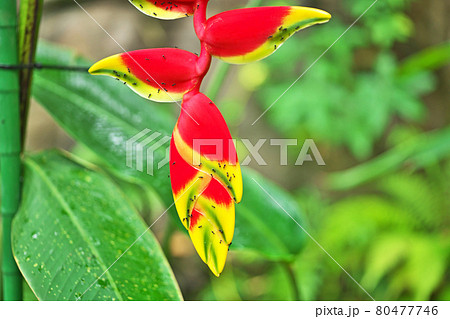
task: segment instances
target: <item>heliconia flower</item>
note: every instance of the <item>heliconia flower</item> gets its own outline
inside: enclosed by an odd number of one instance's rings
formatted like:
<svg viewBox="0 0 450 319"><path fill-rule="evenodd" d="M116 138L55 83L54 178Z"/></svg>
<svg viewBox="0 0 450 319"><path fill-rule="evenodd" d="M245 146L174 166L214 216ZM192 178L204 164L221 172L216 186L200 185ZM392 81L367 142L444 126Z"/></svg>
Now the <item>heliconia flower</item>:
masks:
<svg viewBox="0 0 450 319"><path fill-rule="evenodd" d="M159 102L172 102L181 100L184 94L192 90L199 82L202 76L199 72L197 66L198 57L194 54L184 50L173 48L163 48L159 49L147 49L128 52L114 55L99 61L92 66L89 70L90 74L111 76L128 84L130 88L143 97L152 100Z"/></svg>
<svg viewBox="0 0 450 319"><path fill-rule="evenodd" d="M297 6L285 7L262 7L241 9L224 12L207 19L206 14L208 0L171 0L167 1L137 0L129 0L134 6L147 15L162 19L176 19L194 14L194 28L201 44L201 52L199 57L187 51L172 48L139 50L115 55L104 59L96 63L89 69L89 73L112 76L126 84L137 93L145 98L160 102L174 102L182 99L181 112L173 132L170 149L170 176L175 206L180 219L187 230L198 254L217 277L222 273L229 248L233 239L235 222L235 203L241 202L243 190L241 170L232 138L225 121L215 104L198 89L211 64L211 55L230 63L247 63L262 59L270 55L297 31L312 25L327 22L331 17L329 13L318 9Z"/></svg>
<svg viewBox="0 0 450 319"><path fill-rule="evenodd" d="M332 16L328 13L318 9L306 7L294 6L284 6L280 7L265 7L247 8L228 11L218 14L208 19L203 28L196 28L197 34L199 38L205 45L210 54L229 63L233 63L238 64L252 62L262 59L270 55L275 51L291 36L296 32L309 26L327 22Z"/></svg>
<svg viewBox="0 0 450 319"><path fill-rule="evenodd" d="M165 1L157 0L159 1L151 0L129 0L135 7L145 14L160 19L169 20L181 18L193 15L195 8L196 0L173 0Z"/></svg>
<svg viewBox="0 0 450 319"><path fill-rule="evenodd" d="M173 133L170 152L170 174L176 209L183 224L188 231L195 248L201 258L216 276L220 275L224 267L228 250L234 234L235 210L234 203L240 201L242 197L242 177L233 142L225 121L217 108L207 97L200 93L190 93L183 101L181 113ZM200 161L195 163L196 155Z"/></svg>

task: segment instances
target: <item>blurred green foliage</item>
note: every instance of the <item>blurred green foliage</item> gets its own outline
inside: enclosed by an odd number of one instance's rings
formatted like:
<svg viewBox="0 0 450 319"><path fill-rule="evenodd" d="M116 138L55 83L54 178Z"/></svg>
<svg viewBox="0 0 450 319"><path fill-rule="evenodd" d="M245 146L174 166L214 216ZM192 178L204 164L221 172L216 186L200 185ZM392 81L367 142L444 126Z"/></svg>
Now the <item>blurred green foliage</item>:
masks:
<svg viewBox="0 0 450 319"><path fill-rule="evenodd" d="M360 284L378 300L420 300L437 299L444 300L448 294L448 267L450 255L450 242L448 237L449 215L450 208L448 182L450 175L450 161L441 167L432 165L424 174L420 173L412 174L404 172L399 172L374 182L372 190L361 194L346 197L324 206L326 199L317 197L314 201L306 189L299 191L299 201L303 202L306 197L310 198L309 212L312 222L317 230L316 238L332 255L337 257L342 266L354 276L360 279ZM298 260L298 270L320 279L322 289L311 292L308 298L319 299L355 299L355 290L347 288L348 280L338 267L332 264L327 270L304 264L304 260L312 259L317 263L330 263L327 256L323 255L313 243ZM357 295L364 296L356 291Z"/></svg>

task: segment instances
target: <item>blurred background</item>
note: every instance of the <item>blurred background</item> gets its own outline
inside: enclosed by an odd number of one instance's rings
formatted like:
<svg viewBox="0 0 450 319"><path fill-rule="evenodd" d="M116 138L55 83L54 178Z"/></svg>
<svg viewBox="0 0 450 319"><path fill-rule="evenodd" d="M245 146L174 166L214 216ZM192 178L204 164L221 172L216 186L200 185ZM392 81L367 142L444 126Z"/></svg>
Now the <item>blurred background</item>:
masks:
<svg viewBox="0 0 450 319"><path fill-rule="evenodd" d="M223 113L234 137L249 139L254 144L260 138L297 138L299 146L289 146L289 165L280 165L279 148L266 143L259 151L268 165L259 167L253 160L250 165L291 193L307 216L311 235L377 300L450 300L450 181L450 41L450 3L442 0L380 0L341 38L310 69L260 120L252 124L374 1L368 0L266 1L262 5L300 5L317 7L330 12L333 17L329 23L302 31L291 38L274 55L260 62L243 66L231 66L215 101ZM169 225L169 219L164 217L152 229L160 240L171 264L186 300L290 300L294 298L291 286L293 275L302 300L367 300L367 295L311 240L297 257L291 275L278 263L272 263L251 252L231 252L224 272L220 278L213 278L196 254L188 237ZM139 12L125 0L87 0L78 2L127 50L173 46L199 53L199 44L192 27L192 18L170 21L152 19ZM46 0L41 25L40 39L70 48L94 61L122 51L72 0ZM37 103L32 102L26 148L29 152L57 147L85 155L81 146L75 144ZM294 165L304 139L314 140L326 164L322 167L310 161L301 166ZM212 0L209 7L209 15L246 5L248 1ZM139 208L146 219L157 217L164 209L149 195ZM208 79L224 67L215 60L203 88L208 90ZM168 105L154 105L178 114L179 108ZM240 159L247 155L244 147L238 147Z"/></svg>

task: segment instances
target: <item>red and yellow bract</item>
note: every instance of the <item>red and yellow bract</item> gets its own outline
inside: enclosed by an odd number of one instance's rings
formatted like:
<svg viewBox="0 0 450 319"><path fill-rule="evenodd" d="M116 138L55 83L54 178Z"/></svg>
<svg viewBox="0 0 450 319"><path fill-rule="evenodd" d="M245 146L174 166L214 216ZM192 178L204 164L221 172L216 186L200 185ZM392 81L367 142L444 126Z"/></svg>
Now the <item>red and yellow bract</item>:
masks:
<svg viewBox="0 0 450 319"><path fill-rule="evenodd" d="M292 6L294 7L269 7L247 8L228 11L218 14L208 19L206 23L205 29L198 34L201 41L205 43L207 49L210 54L227 62L239 64L256 61L264 58L268 56L278 49L286 40L296 32L307 27L315 24L327 22L331 17L327 12L317 9L306 7Z"/></svg>
<svg viewBox="0 0 450 319"><path fill-rule="evenodd" d="M233 238L235 218L235 212L234 203L240 201L242 197L242 180L240 168L232 138L225 121L220 112L211 100L201 93L190 93L184 96L180 115L172 136L170 173L175 203L179 216L188 231L192 241L199 255L215 275L219 276L224 267L228 248Z"/></svg>
<svg viewBox="0 0 450 319"><path fill-rule="evenodd" d="M199 82L201 75L197 71L197 65L198 57L194 54L184 50L173 48L163 48L159 49L147 49L128 52L115 55L104 59L94 64L88 71L92 74L96 74L112 76L124 82L137 93L143 97L159 102L172 102L181 100L185 94L193 89Z"/></svg>

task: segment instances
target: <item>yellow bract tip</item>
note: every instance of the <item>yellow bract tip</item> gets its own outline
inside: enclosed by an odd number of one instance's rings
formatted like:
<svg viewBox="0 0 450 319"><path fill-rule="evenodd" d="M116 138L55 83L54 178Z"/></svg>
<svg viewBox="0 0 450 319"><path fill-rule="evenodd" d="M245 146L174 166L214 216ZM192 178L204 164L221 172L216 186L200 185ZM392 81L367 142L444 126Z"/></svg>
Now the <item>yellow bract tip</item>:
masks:
<svg viewBox="0 0 450 319"><path fill-rule="evenodd" d="M315 24L319 24L328 22L331 18L331 14L323 10L314 8L297 6L292 6L289 15L287 15L284 21L284 24L291 25L297 24L300 22L304 22L301 27L302 29Z"/></svg>
<svg viewBox="0 0 450 319"><path fill-rule="evenodd" d="M107 71L111 72L111 70L117 70L124 67L121 56L121 54L117 54L103 59L97 62L89 68L88 72L92 74L103 74Z"/></svg>

